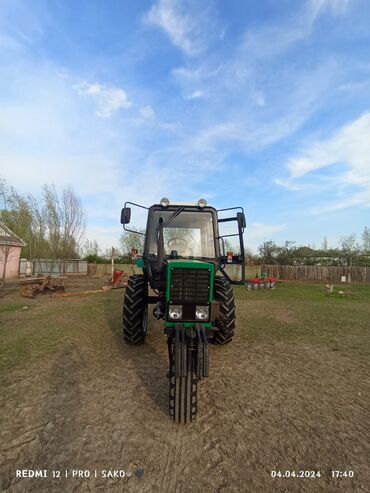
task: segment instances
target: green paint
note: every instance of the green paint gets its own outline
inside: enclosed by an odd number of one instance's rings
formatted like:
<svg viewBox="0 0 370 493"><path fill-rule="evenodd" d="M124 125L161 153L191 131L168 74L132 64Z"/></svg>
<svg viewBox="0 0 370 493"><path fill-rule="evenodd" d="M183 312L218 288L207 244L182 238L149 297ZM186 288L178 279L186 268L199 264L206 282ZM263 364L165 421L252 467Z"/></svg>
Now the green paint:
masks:
<svg viewBox="0 0 370 493"><path fill-rule="evenodd" d="M210 322L202 322L198 321L190 322L180 322L182 321L176 322L169 322L165 321L165 327L168 328L172 328L180 324L184 326L185 328L190 327L194 327L196 323L197 324L200 324L207 328L211 328L212 327L212 323Z"/></svg>
<svg viewBox="0 0 370 493"><path fill-rule="evenodd" d="M186 259L181 259L177 260L167 260L167 275L166 296L166 300L168 304L170 301L171 277L172 270L177 268L188 269L208 269L210 272L210 282L209 299L209 303L211 303L213 299L214 284L215 272L215 267L213 263L196 260ZM212 322L207 322L203 323L198 321L190 322L172 322L166 321L165 324L166 327L173 327L177 325L175 324L182 323L186 327L193 327L197 323L201 323L206 327L212 327Z"/></svg>
<svg viewBox="0 0 370 493"><path fill-rule="evenodd" d="M175 268L202 269L210 269L210 283L209 302L212 302L213 298L213 289L215 273L215 268L213 263L205 262L197 260L183 260L167 260L167 274L166 297L166 301L169 302L170 300L171 276L171 270Z"/></svg>

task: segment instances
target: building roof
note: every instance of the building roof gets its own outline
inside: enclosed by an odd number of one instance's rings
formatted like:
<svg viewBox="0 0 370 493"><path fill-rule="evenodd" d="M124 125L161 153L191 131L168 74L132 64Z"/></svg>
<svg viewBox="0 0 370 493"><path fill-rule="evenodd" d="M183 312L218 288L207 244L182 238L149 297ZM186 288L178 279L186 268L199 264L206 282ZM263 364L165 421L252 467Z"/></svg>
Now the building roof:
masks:
<svg viewBox="0 0 370 493"><path fill-rule="evenodd" d="M13 232L3 223L0 220L0 245L4 245L15 246L23 247L27 244Z"/></svg>

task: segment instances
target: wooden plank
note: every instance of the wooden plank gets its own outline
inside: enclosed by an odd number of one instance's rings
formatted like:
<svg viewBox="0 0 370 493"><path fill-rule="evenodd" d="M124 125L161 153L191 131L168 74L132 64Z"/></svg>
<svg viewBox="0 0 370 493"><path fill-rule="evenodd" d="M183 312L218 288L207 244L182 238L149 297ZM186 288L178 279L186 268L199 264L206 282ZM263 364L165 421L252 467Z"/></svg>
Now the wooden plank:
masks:
<svg viewBox="0 0 370 493"><path fill-rule="evenodd" d="M67 297L82 296L91 294L104 293L108 291L100 289L98 290L91 290L76 292L57 293L51 294L51 297L54 298L62 298Z"/></svg>

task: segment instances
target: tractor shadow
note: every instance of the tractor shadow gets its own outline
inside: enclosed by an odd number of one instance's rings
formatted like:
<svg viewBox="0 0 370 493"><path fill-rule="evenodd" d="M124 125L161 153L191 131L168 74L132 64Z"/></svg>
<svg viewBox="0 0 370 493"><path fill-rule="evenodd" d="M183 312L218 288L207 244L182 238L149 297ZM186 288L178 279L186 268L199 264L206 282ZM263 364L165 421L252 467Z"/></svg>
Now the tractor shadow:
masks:
<svg viewBox="0 0 370 493"><path fill-rule="evenodd" d="M144 389L148 396L163 413L168 417L168 387L169 383L166 374L168 370L168 361L167 344L166 339L163 333L163 325L153 317L149 306L148 332L144 344L140 344L136 346L129 345L124 342L122 334L122 324L121 309L112 303L108 302L104 304L104 313L107 324L113 335L115 343L119 349L122 359L129 360L132 368L141 381L139 393Z"/></svg>

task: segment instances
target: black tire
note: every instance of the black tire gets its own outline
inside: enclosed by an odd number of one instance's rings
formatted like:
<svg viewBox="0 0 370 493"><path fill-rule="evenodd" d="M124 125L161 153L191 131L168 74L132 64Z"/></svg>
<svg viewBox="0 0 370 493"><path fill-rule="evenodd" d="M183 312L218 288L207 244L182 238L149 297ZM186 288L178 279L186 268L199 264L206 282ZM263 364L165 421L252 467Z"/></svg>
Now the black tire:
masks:
<svg viewBox="0 0 370 493"><path fill-rule="evenodd" d="M197 412L197 377L195 369L195 352L187 348L187 372L186 376L178 377L175 376L175 369L174 358L172 357L170 361L169 408L169 412L175 422L183 423L187 423L195 420ZM171 353L173 353L174 348L172 343Z"/></svg>
<svg viewBox="0 0 370 493"><path fill-rule="evenodd" d="M220 277L216 277L214 284L214 297L220 304L220 315L218 319L216 319L215 324L218 330L214 331L214 338L213 342L220 345L223 345L230 342L234 336L235 330L236 313L235 306L235 300L232 286L230 284L225 278Z"/></svg>
<svg viewBox="0 0 370 493"><path fill-rule="evenodd" d="M140 344L144 342L147 330L147 324L148 312L146 299L148 292L148 285L143 275L133 275L129 277L125 293L123 307L123 334L125 342L133 345Z"/></svg>

